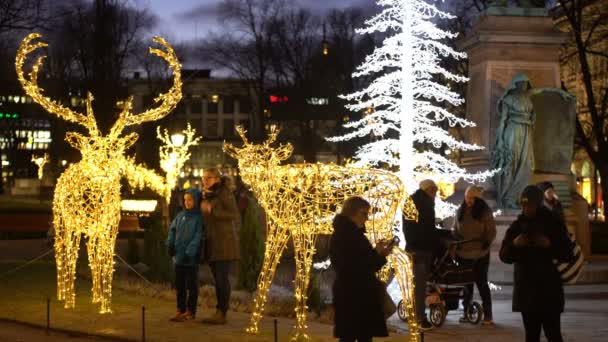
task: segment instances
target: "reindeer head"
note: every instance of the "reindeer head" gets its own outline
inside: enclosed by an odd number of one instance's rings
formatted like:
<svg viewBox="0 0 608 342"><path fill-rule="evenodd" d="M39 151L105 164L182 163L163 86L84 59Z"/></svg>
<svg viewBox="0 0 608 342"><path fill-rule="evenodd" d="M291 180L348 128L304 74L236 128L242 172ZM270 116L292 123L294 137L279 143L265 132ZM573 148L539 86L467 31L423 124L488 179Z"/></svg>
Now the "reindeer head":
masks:
<svg viewBox="0 0 608 342"><path fill-rule="evenodd" d="M249 142L246 136L246 131L242 126L237 126L236 129L244 143L242 147L238 148L228 143L224 143L223 150L232 157L238 160L238 164L245 181L249 174L255 174L265 170L269 170L274 166L278 166L280 162L289 158L294 150L292 144L281 144L277 147L270 147L276 140L279 130L275 125L271 126L268 138L260 144L253 144Z"/></svg>
<svg viewBox="0 0 608 342"><path fill-rule="evenodd" d="M39 56L34 63L26 79L23 69L24 64L29 54L36 50L48 46L43 42L34 42L42 35L33 33L25 37L20 46L16 58L16 66L17 76L26 94L47 111L63 119L83 126L88 132L88 136L75 132L66 133L66 141L72 146L80 151L83 157L82 162L87 163L95 169L110 166L119 166L126 150L137 140L138 136L135 132L121 137L122 132L125 127L163 118L173 110L181 99L181 80L180 65L176 55L172 48L163 38L155 37L153 41L163 46L165 50L150 48L150 52L166 60L173 72L173 84L167 93L159 95L155 100L159 105L142 113L134 115L131 111L133 98L132 96L125 102L119 117L107 135L103 136L97 126L92 109L93 95L88 93L86 101L86 115L74 111L43 95L43 90L37 85L37 76L45 56Z"/></svg>

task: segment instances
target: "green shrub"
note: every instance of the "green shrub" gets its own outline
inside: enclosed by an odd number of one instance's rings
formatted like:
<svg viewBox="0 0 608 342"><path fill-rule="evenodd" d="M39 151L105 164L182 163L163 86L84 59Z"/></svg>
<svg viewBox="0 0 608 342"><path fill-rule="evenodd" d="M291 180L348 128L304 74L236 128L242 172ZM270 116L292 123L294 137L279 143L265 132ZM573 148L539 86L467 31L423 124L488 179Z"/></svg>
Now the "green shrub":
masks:
<svg viewBox="0 0 608 342"><path fill-rule="evenodd" d="M144 236L144 263L150 268L146 274L149 280L161 282L172 282L174 278L173 266L171 257L169 257L165 243L167 236L166 228L161 225L161 216L155 215L141 219L141 226L145 229Z"/></svg>
<svg viewBox="0 0 608 342"><path fill-rule="evenodd" d="M313 269L310 273L310 277L309 281L308 292L307 305L310 310L316 313L317 317L321 315L321 312L323 308L322 306L320 286L320 276L319 272Z"/></svg>
<svg viewBox="0 0 608 342"><path fill-rule="evenodd" d="M264 254L263 228L260 217L260 208L253 200L249 200L249 204L245 210L240 231L240 258L238 272L237 288L246 290L251 293L255 291L257 286L257 280L262 266Z"/></svg>

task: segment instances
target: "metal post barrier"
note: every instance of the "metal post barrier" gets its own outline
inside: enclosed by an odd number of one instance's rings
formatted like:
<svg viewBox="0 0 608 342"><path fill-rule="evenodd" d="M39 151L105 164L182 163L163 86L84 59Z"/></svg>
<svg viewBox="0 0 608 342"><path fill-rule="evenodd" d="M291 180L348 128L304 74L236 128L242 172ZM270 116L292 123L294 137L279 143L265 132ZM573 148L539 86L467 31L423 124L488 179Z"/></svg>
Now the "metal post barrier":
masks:
<svg viewBox="0 0 608 342"><path fill-rule="evenodd" d="M276 319L274 319L274 341L277 342L278 342L278 320Z"/></svg>
<svg viewBox="0 0 608 342"><path fill-rule="evenodd" d="M47 297L46 304L46 335L49 335L50 333L50 299L51 298Z"/></svg>
<svg viewBox="0 0 608 342"><path fill-rule="evenodd" d="M145 326L145 306L142 305L142 333L141 338L142 342L144 342L146 341Z"/></svg>

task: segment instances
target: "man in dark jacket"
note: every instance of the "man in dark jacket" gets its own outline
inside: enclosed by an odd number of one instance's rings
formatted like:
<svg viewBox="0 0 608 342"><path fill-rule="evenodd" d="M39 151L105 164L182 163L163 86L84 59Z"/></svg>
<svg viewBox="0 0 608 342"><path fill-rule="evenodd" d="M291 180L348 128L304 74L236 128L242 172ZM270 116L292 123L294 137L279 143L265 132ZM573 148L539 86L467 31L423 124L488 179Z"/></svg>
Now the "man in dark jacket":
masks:
<svg viewBox="0 0 608 342"><path fill-rule="evenodd" d="M371 341L373 337L387 337L388 333L384 316L383 307L385 292L383 284L376 278L376 274L387 261L386 257L392 249L393 243L389 241L380 241L374 249L365 235L365 223L369 215L370 203L359 197L351 197L345 201L342 212L335 217L333 223L334 230L330 242L330 259L336 273L336 277L333 287L333 300L335 312L335 319L334 336L340 339L340 342L364 342Z"/></svg>
<svg viewBox="0 0 608 342"><path fill-rule="evenodd" d="M428 330L433 327L426 317L425 310L426 284L431 270L434 254L439 247L439 233L435 226L435 216L434 203L438 188L434 181L428 179L421 182L418 189L411 197L415 205L418 212L418 221L406 220L404 217L403 223L406 242L406 250L414 255L414 285L416 313L419 323L420 330Z"/></svg>
<svg viewBox="0 0 608 342"><path fill-rule="evenodd" d="M237 226L240 216L236 202L231 190L223 183L219 170L211 168L203 170L203 178L204 196L201 205L204 223L207 230L205 250L205 257L209 264L214 278L217 302L217 309L214 315L202 322L214 324L225 324L230 299L231 289L229 278L233 264L240 258L237 237Z"/></svg>
<svg viewBox="0 0 608 342"><path fill-rule="evenodd" d="M559 198L555 192L553 184L549 181L545 181L538 184L537 186L543 191L544 195L543 205L546 207L557 217L565 224L565 215L564 210Z"/></svg>
<svg viewBox="0 0 608 342"><path fill-rule="evenodd" d="M514 265L513 312L521 312L526 335L526 342L535 342L540 341L540 333L542 327L549 342L562 342L560 316L564 309L564 293L561 279L553 260L564 262L573 258L571 245L565 225L543 205L543 192L537 187L532 185L525 188L521 195L520 202L522 213L506 232L500 251L500 257L503 262Z"/></svg>

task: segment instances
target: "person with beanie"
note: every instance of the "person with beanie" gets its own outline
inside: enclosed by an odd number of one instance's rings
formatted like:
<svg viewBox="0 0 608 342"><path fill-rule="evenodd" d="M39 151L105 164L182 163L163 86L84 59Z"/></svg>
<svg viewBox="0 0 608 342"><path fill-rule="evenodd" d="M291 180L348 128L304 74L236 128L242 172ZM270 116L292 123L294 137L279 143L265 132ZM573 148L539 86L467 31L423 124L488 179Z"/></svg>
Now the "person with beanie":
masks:
<svg viewBox="0 0 608 342"><path fill-rule="evenodd" d="M460 240L473 240L470 242L464 243L458 246L456 253L459 264L469 266L472 268L475 278L475 283L482 299L484 315L482 325L493 325L492 304L491 295L488 283L488 274L490 259L490 246L496 236L496 227L492 211L487 204L481 197L482 189L476 186L470 186L466 189L464 200L457 211L454 223L454 235ZM468 309L472 300L474 288L472 283L465 285L463 302L465 314L461 317L460 322L469 322L467 315Z"/></svg>
<svg viewBox="0 0 608 342"><path fill-rule="evenodd" d="M523 191L520 197L522 212L506 231L500 250L500 258L503 262L514 265L514 280L512 310L521 313L526 335L526 342L540 342L541 328L549 342L562 342L561 329L561 314L564 309L564 293L561 278L553 261L566 262L573 258L572 250L565 225L543 205L544 193L538 186L529 185Z"/></svg>
<svg viewBox="0 0 608 342"><path fill-rule="evenodd" d="M203 236L203 222L200 208L201 194L199 190L190 188L184 194L184 209L176 215L169 228L168 237L166 243L169 255L174 258L177 312L170 320L176 322L181 322L195 319L198 299L198 274L199 260L201 256L201 247Z"/></svg>
<svg viewBox="0 0 608 342"><path fill-rule="evenodd" d="M427 179L419 183L419 189L410 196L415 205L418 212L418 220L416 221L403 218L403 228L406 241L406 250L413 254L414 266L413 264L414 277L415 305L416 315L419 322L419 326L421 330L430 330L433 326L427 319L425 311L426 284L431 272L431 268L435 252L440 246L440 236L439 232L436 228L435 217L435 198L438 190L437 186L433 180Z"/></svg>
<svg viewBox="0 0 608 342"><path fill-rule="evenodd" d="M537 186L542 190L544 195L543 204L546 207L563 222L565 223L565 217L564 210L559 198L555 192L553 184L548 181L539 183Z"/></svg>

